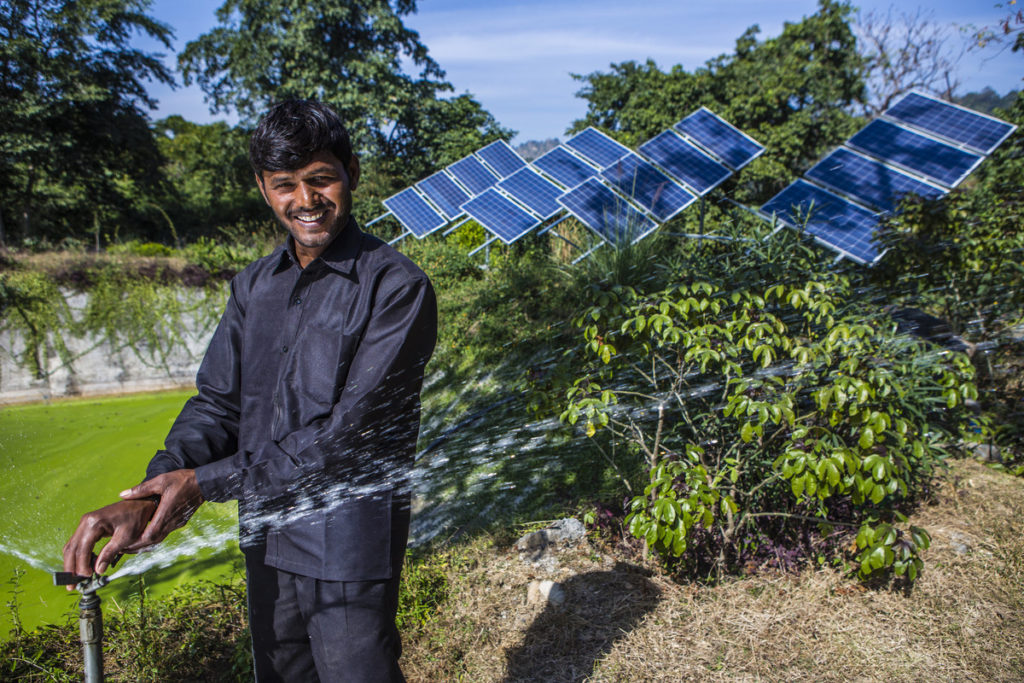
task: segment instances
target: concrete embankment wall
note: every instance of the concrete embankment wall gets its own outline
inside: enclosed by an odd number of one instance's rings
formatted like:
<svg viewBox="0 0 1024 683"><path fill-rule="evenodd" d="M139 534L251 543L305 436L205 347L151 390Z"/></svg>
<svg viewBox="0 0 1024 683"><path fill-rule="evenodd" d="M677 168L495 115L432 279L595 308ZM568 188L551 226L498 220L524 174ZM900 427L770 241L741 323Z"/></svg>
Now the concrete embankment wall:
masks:
<svg viewBox="0 0 1024 683"><path fill-rule="evenodd" d="M20 358L26 347L23 337L17 331L0 330L0 405L49 400L64 397L110 395L193 387L195 376L214 329L215 321L199 320L200 316L184 315L179 332L182 342L160 353L148 348L144 342L133 345L113 344L104 336L77 338L66 335L63 340L69 352L67 362L57 351L52 338L40 354L44 371L39 375L23 365ZM64 293L71 311L82 312L87 302L87 294Z"/></svg>

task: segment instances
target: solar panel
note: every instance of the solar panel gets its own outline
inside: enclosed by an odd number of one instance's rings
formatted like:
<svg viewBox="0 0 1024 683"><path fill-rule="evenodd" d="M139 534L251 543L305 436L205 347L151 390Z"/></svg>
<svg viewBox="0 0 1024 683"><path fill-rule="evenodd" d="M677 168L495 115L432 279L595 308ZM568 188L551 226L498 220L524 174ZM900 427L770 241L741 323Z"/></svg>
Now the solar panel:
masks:
<svg viewBox="0 0 1024 683"><path fill-rule="evenodd" d="M476 197L471 199L463 205L463 209L479 223L505 243L510 244L524 235L539 224L539 220L501 194L495 188L490 188Z"/></svg>
<svg viewBox="0 0 1024 683"><path fill-rule="evenodd" d="M738 170L761 154L765 148L754 140L706 108L702 107L673 126L678 131L713 153L734 169Z"/></svg>
<svg viewBox="0 0 1024 683"><path fill-rule="evenodd" d="M631 153L631 150L605 134L591 127L589 127L566 140L565 145L569 147L600 168L607 167L619 159Z"/></svg>
<svg viewBox="0 0 1024 683"><path fill-rule="evenodd" d="M498 140L489 144L477 151L476 155L482 159L486 164L502 178L509 176L527 165L520 155L506 142L502 140Z"/></svg>
<svg viewBox="0 0 1024 683"><path fill-rule="evenodd" d="M803 229L820 241L862 263L872 263L879 255L872 239L872 234L879 224L877 216L870 211L805 181L797 180L762 206L762 214L777 216L780 221L792 228Z"/></svg>
<svg viewBox="0 0 1024 683"><path fill-rule="evenodd" d="M534 161L533 165L562 185L569 188L574 187L590 177L595 176L598 170L576 157L563 147L559 146L552 149Z"/></svg>
<svg viewBox="0 0 1024 683"><path fill-rule="evenodd" d="M1013 132L1015 126L992 117L918 93L909 93L885 112L886 116L919 128L960 144L967 146L985 155L990 154Z"/></svg>
<svg viewBox="0 0 1024 683"><path fill-rule="evenodd" d="M639 147L639 152L677 179L683 182L700 195L705 194L731 175L731 171L702 152L669 129Z"/></svg>
<svg viewBox="0 0 1024 683"><path fill-rule="evenodd" d="M696 200L695 196L653 166L633 153L620 159L604 170L601 175L622 193L647 210L661 222L668 220Z"/></svg>
<svg viewBox="0 0 1024 683"><path fill-rule="evenodd" d="M482 192L496 183L498 178L485 167L476 157L468 156L450 165L447 170L474 196Z"/></svg>
<svg viewBox="0 0 1024 683"><path fill-rule="evenodd" d="M884 119L876 119L848 140L847 145L911 171L919 173L948 187L954 187L966 177L981 161L981 157L901 127Z"/></svg>
<svg viewBox="0 0 1024 683"><path fill-rule="evenodd" d="M389 211L406 229L420 239L448 222L432 208L427 202L414 188L410 187L382 201Z"/></svg>
<svg viewBox="0 0 1024 683"><path fill-rule="evenodd" d="M656 229L657 225L595 178L591 178L559 197L558 201L586 226L612 245L617 247L635 242Z"/></svg>
<svg viewBox="0 0 1024 683"><path fill-rule="evenodd" d="M895 211L903 195L914 194L929 198L936 198L946 193L943 189L923 182L874 160L840 147L809 170L805 176L864 202L880 210Z"/></svg>
<svg viewBox="0 0 1024 683"><path fill-rule="evenodd" d="M460 206L470 198L469 194L464 190L446 173L440 171L415 184L441 211L447 220L451 220L462 214Z"/></svg>
<svg viewBox="0 0 1024 683"><path fill-rule="evenodd" d="M563 190L530 168L524 168L498 183L497 187L508 193L537 213L543 219L547 219L562 210L562 206L557 202L557 197L562 194Z"/></svg>

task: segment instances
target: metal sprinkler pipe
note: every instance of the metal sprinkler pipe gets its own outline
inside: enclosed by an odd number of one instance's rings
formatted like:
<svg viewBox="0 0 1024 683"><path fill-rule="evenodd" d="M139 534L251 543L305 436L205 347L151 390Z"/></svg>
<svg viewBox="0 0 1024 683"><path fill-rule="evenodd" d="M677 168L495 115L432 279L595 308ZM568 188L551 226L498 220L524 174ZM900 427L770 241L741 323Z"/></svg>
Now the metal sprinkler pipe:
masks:
<svg viewBox="0 0 1024 683"><path fill-rule="evenodd" d="M68 572L56 572L53 576L55 585L74 585L81 595L79 606L80 611L79 622L84 664L85 683L103 683L104 678L103 665L103 635L101 602L97 590L110 582L108 577L95 574L91 577L84 577Z"/></svg>

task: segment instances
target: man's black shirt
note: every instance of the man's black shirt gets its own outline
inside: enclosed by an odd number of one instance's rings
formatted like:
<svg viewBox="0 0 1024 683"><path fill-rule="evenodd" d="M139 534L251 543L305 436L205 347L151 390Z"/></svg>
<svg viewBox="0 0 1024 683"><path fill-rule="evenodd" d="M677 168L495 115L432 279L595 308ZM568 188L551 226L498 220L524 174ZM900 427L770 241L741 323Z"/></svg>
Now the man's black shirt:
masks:
<svg viewBox="0 0 1024 683"><path fill-rule="evenodd" d="M232 280L230 299L197 375L198 394L188 401L147 470L147 478L175 469L192 468L205 499L215 501L238 500L242 546L265 554L266 565L324 580L371 580L391 577L393 546L391 533L394 499L404 498L419 427L419 396L424 369L436 342L436 300L428 278L411 261L373 236L364 234L352 219L322 255L302 269L289 242L248 267Z"/></svg>

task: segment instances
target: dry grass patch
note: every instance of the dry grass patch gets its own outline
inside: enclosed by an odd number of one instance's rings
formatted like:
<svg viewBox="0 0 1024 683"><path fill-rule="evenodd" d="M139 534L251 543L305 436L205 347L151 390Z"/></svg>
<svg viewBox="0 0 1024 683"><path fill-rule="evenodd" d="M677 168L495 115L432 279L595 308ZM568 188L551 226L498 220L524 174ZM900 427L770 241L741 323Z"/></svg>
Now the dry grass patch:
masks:
<svg viewBox="0 0 1024 683"><path fill-rule="evenodd" d="M912 521L931 530L934 545L925 553L925 573L910 592L890 587L867 589L835 570L807 571L799 575L771 574L733 580L720 585L680 584L588 544L561 552L554 568L528 566L506 545L483 541L466 550L470 564L449 576L452 593L441 614L420 630L407 633L403 667L411 681L777 681L1024 681L1024 482L971 461L956 462L938 490L935 502L919 510ZM527 586L533 579L553 579L565 587L567 599L563 607L526 603Z"/></svg>

